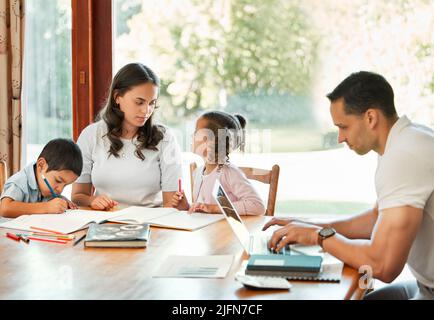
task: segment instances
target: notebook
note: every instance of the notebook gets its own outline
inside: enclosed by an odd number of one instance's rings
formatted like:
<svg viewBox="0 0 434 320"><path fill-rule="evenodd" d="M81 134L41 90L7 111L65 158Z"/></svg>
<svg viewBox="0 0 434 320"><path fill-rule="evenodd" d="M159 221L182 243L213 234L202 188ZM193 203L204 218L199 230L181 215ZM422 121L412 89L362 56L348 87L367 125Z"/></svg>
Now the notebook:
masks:
<svg viewBox="0 0 434 320"><path fill-rule="evenodd" d="M316 277L321 271L322 256L296 255L250 255L246 269L246 275L267 276L273 276L289 278L310 277Z"/></svg>
<svg viewBox="0 0 434 320"><path fill-rule="evenodd" d="M180 211L174 208L151 208L135 206L131 206L122 210L118 211L118 215L109 219L110 222L137 224L142 224L146 223L153 226L193 231L204 227L216 222L224 219L223 215L215 214L193 213L189 213L186 211Z"/></svg>
<svg viewBox="0 0 434 320"><path fill-rule="evenodd" d="M320 272L314 275L302 274L294 274L287 276L282 276L289 280L315 281L336 282L340 282L342 275L343 266L344 266L343 262L334 257L328 253L324 253ZM240 272L247 274L247 263ZM269 276L278 277L277 273ZM266 255L267 258L271 256Z"/></svg>
<svg viewBox="0 0 434 320"><path fill-rule="evenodd" d="M95 224L91 224L83 244L87 247L111 247L138 248L142 248L146 247L149 240L150 232L149 224L140 225L136 224L132 225L117 225L109 224L105 225Z"/></svg>
<svg viewBox="0 0 434 320"><path fill-rule="evenodd" d="M6 228L25 231L37 231L31 227L34 227L67 234L87 228L90 223L101 223L119 214L116 212L95 211L87 210L68 210L63 214L43 214L23 215L19 217L1 224L0 223L0 228Z"/></svg>
<svg viewBox="0 0 434 320"><path fill-rule="evenodd" d="M126 224L142 224L147 223L154 226L177 229L192 231L199 229L216 222L225 218L221 215L197 213L190 214L185 211L179 211L173 208L152 208L133 206L122 210L109 212L103 211L79 210L68 210L63 214L44 214L24 215L17 218L0 224L0 228L5 228L26 231L36 231L30 227L35 227L67 234L75 232L86 228L92 223L100 223L108 221Z"/></svg>

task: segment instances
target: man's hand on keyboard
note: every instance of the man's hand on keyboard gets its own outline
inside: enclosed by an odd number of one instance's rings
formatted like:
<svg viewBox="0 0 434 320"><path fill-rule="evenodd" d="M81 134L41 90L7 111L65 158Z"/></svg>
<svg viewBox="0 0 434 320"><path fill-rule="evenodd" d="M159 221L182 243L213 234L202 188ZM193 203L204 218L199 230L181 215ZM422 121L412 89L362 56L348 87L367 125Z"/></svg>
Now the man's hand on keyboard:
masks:
<svg viewBox="0 0 434 320"><path fill-rule="evenodd" d="M321 227L315 225L304 223L296 222L292 222L275 231L269 241L268 246L270 248L275 250L273 251L281 251L286 245L296 243L309 246L316 245L318 244L318 233L321 229Z"/></svg>
<svg viewBox="0 0 434 320"><path fill-rule="evenodd" d="M272 218L270 221L265 224L262 230L264 231L268 229L269 227L277 225L280 226L284 226L289 224L293 222L306 223L303 221L298 219L292 218Z"/></svg>

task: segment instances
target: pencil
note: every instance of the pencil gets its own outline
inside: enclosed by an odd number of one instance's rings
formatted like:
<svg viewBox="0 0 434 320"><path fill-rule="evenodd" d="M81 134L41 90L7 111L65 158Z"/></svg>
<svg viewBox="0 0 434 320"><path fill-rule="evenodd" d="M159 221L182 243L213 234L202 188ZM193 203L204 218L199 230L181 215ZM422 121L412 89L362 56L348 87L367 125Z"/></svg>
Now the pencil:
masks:
<svg viewBox="0 0 434 320"><path fill-rule="evenodd" d="M23 242L28 243L30 242L28 241L30 241L28 237L23 235L19 235L20 238Z"/></svg>
<svg viewBox="0 0 434 320"><path fill-rule="evenodd" d="M55 238L59 240L64 240L69 241L74 239L75 237L75 235L66 235L54 234L42 233L32 232L29 234L18 234L18 236L22 236L26 237L31 236L44 237L51 238Z"/></svg>
<svg viewBox="0 0 434 320"><path fill-rule="evenodd" d="M28 237L29 240L31 240L45 242L56 243L65 244L68 242L64 240L45 239L43 238L32 237Z"/></svg>
<svg viewBox="0 0 434 320"><path fill-rule="evenodd" d="M50 192L54 198L60 197L59 196L59 195L55 193L53 189L44 175L42 175L42 177L44 181L48 188L49 188Z"/></svg>
<svg viewBox="0 0 434 320"><path fill-rule="evenodd" d="M41 231L49 233L52 233L60 235L67 235L65 234L57 231L46 229L40 228L31 226L30 229Z"/></svg>
<svg viewBox="0 0 434 320"><path fill-rule="evenodd" d="M178 192L182 193L182 180L180 177L178 180Z"/></svg>
<svg viewBox="0 0 434 320"><path fill-rule="evenodd" d="M73 246L76 246L80 241L81 243L81 239L82 240L86 237L86 233L84 234L74 242Z"/></svg>
<svg viewBox="0 0 434 320"><path fill-rule="evenodd" d="M21 238L17 235L12 233L6 233L6 237L7 237L16 241L20 242Z"/></svg>

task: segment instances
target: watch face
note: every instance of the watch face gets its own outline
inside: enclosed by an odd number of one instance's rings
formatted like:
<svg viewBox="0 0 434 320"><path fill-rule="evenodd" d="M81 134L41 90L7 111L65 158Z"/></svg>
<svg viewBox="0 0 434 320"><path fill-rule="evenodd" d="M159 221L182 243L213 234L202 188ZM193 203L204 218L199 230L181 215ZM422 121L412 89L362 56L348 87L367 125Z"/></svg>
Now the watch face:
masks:
<svg viewBox="0 0 434 320"><path fill-rule="evenodd" d="M326 228L322 229L319 233L321 236L326 238L332 236L334 233L335 235L335 230L331 228Z"/></svg>

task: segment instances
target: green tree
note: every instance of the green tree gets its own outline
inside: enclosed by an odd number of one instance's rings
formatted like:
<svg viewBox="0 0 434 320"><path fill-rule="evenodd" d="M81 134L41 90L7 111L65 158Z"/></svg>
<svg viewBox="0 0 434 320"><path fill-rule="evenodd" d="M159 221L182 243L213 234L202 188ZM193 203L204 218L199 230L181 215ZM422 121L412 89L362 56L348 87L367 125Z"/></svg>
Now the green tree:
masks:
<svg viewBox="0 0 434 320"><path fill-rule="evenodd" d="M215 1L211 0L199 1L182 1L182 6L165 1L155 2L144 1L142 12L133 17L129 24L131 30L129 42L124 39L125 44L133 44L129 52L136 50L136 56L140 57L143 50L152 50L151 64L158 66L160 74L164 81L162 89L162 99L174 108L163 110L169 118L175 119L195 113L200 109L224 106L231 102L231 97L247 98L258 96L263 97L290 94L304 95L308 92L316 49L316 39L310 28L305 14L300 8L300 1L270 0L261 0ZM145 49L137 39L134 30L142 30L142 37L151 44ZM151 19L144 19L149 12L162 12Z"/></svg>
<svg viewBox="0 0 434 320"><path fill-rule="evenodd" d="M29 103L25 106L27 114L28 143L37 144L44 144L49 140L55 137L72 137L72 114L71 93L72 89L71 70L71 17L70 0L57 0L47 6L46 0L34 0L26 2L26 21L25 72L26 101Z"/></svg>

